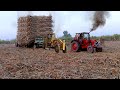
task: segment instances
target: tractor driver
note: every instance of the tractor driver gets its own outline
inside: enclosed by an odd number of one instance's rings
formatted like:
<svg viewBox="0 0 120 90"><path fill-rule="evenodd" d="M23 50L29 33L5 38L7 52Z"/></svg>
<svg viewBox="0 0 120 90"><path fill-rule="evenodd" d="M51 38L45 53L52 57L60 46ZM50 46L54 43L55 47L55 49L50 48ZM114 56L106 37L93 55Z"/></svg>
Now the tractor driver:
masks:
<svg viewBox="0 0 120 90"><path fill-rule="evenodd" d="M77 35L75 36L78 41L80 35L79 34L75 34Z"/></svg>

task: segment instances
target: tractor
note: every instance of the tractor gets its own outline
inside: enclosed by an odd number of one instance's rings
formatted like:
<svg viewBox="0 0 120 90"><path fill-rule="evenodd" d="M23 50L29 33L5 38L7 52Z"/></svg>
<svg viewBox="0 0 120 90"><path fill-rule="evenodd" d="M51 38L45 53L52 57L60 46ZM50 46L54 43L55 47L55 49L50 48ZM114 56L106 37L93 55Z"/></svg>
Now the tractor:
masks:
<svg viewBox="0 0 120 90"><path fill-rule="evenodd" d="M44 44L44 37L42 36L38 36L40 37L36 37L35 40L34 44L34 48L42 48Z"/></svg>
<svg viewBox="0 0 120 90"><path fill-rule="evenodd" d="M48 33L44 40L44 44L43 48L46 49L47 48L51 49L51 48L55 49L55 52L58 53L59 53L60 50L62 50L64 54L65 53L67 52L67 48L66 45L65 40L63 40L56 38L54 33L50 33L49 35Z"/></svg>
<svg viewBox="0 0 120 90"><path fill-rule="evenodd" d="M84 32L80 33L76 33L75 37L74 38L71 42L71 50L74 52L78 52L83 50L87 50L88 52L92 53L96 51L97 52L102 52L102 47L99 42L96 41L98 40L91 40L90 37L90 33Z"/></svg>

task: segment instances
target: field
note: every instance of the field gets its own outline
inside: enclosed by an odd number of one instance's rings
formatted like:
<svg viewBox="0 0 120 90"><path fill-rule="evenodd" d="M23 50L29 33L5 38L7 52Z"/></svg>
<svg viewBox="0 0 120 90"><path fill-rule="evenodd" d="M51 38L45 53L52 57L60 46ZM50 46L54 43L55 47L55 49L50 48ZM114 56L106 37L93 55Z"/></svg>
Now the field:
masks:
<svg viewBox="0 0 120 90"><path fill-rule="evenodd" d="M97 52L92 54L85 51L76 53L69 50L68 49L68 53L65 54L61 52L57 54L54 50L35 49L25 48L17 48L12 44L1 44L0 47L0 78L3 79L119 79L120 75L120 41L113 41L115 42L110 41L106 41L105 43L104 50L103 52Z"/></svg>

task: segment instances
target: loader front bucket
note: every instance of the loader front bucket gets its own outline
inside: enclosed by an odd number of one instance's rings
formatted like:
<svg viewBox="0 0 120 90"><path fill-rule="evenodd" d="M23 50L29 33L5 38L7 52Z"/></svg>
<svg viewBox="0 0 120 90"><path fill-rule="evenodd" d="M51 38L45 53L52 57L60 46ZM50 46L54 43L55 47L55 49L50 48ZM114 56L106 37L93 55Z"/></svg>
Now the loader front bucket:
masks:
<svg viewBox="0 0 120 90"><path fill-rule="evenodd" d="M63 40L63 50L65 50L66 44L65 45L65 40Z"/></svg>

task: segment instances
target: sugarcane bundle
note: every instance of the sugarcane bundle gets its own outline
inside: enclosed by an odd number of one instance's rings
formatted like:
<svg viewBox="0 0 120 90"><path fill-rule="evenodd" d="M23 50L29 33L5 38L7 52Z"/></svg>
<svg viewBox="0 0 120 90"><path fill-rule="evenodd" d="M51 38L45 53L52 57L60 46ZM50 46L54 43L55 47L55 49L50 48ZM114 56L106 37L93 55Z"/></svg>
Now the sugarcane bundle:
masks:
<svg viewBox="0 0 120 90"><path fill-rule="evenodd" d="M28 16L26 17L20 17L18 20L18 24L17 39L17 43L21 46L25 46L34 41L35 37L38 36L45 36L50 33L53 33L52 28L53 27L52 22L52 17L50 16Z"/></svg>

